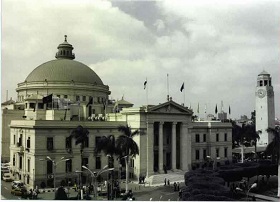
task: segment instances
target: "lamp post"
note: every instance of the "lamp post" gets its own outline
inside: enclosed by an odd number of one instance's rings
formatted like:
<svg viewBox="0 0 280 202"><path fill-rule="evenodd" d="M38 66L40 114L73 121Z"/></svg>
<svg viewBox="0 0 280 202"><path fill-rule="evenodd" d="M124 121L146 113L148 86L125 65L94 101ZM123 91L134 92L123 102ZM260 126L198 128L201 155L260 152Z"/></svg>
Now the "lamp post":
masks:
<svg viewBox="0 0 280 202"><path fill-rule="evenodd" d="M257 187L257 183L253 183L249 189L247 193L247 199L245 200L248 200L249 191L253 188Z"/></svg>
<svg viewBox="0 0 280 202"><path fill-rule="evenodd" d="M48 156L47 155L46 159L38 159L41 161L50 161L52 162L53 170L54 187L54 190L56 190L56 168L59 163L68 161L69 160L71 159L65 159L65 157L63 157L57 162Z"/></svg>
<svg viewBox="0 0 280 202"><path fill-rule="evenodd" d="M96 200L97 196L97 177L103 173L105 172L114 170L114 168L111 168L107 169L108 167L108 165L107 165L103 167L104 168L99 171L100 172L95 173L97 172L92 172L88 167L84 166L81 167L87 170L91 173L92 177L92 185L93 183L93 178L95 183L94 190L94 195Z"/></svg>
<svg viewBox="0 0 280 202"><path fill-rule="evenodd" d="M220 159L220 157L216 157L214 160L209 156L206 156L208 159L213 160L213 166L213 170L215 170L215 165L217 162L218 161L215 161Z"/></svg>

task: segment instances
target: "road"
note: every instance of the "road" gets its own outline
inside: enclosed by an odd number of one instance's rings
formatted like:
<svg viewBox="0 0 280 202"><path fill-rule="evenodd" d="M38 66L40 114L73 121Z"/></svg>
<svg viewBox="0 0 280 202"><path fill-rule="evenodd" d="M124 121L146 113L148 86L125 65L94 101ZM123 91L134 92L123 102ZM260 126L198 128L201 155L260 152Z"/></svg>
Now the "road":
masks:
<svg viewBox="0 0 280 202"><path fill-rule="evenodd" d="M10 193L11 191L11 182L6 182L2 180L1 183L1 199L17 200L21 198L19 196L15 196ZM5 198L2 198L3 197Z"/></svg>

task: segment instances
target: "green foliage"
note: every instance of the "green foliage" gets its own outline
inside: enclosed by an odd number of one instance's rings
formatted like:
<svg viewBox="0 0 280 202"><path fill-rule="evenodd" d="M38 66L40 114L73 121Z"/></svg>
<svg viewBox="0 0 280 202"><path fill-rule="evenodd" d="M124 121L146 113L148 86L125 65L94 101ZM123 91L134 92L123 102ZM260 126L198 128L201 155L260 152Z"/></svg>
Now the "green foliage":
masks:
<svg viewBox="0 0 280 202"><path fill-rule="evenodd" d="M233 201L233 199L223 196L210 195L204 194L198 194L196 195L191 196L187 199L190 201Z"/></svg>

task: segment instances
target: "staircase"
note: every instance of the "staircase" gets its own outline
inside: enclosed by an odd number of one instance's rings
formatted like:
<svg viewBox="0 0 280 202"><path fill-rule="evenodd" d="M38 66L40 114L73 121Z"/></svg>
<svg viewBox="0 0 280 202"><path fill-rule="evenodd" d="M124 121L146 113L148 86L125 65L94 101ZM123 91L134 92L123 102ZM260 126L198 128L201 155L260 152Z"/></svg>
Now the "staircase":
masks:
<svg viewBox="0 0 280 202"><path fill-rule="evenodd" d="M178 170L174 172L169 170L167 174L156 174L151 176L146 179L146 182L150 184L150 186L153 186L164 185L164 181L166 177L166 182L169 179L171 185L175 182L184 182L184 177L185 171L179 170Z"/></svg>

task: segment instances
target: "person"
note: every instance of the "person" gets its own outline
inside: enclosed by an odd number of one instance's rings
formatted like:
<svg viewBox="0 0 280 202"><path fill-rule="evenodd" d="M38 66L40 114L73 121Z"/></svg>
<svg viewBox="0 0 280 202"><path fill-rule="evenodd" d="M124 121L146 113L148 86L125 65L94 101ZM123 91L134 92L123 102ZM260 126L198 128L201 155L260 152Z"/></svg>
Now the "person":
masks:
<svg viewBox="0 0 280 202"><path fill-rule="evenodd" d="M168 186L170 186L170 182L169 178L167 182Z"/></svg>
<svg viewBox="0 0 280 202"><path fill-rule="evenodd" d="M179 191L180 187L179 183L177 183L177 191Z"/></svg>
<svg viewBox="0 0 280 202"><path fill-rule="evenodd" d="M164 180L164 186L166 186L166 177Z"/></svg>
<svg viewBox="0 0 280 202"><path fill-rule="evenodd" d="M55 200L67 200L68 198L66 193L63 187L64 186L60 186L57 190L55 194Z"/></svg>
<svg viewBox="0 0 280 202"><path fill-rule="evenodd" d="M163 165L163 168L166 175L167 173L167 169L165 165Z"/></svg>
<svg viewBox="0 0 280 202"><path fill-rule="evenodd" d="M174 191L178 190L177 189L177 184L178 183L174 182Z"/></svg>
<svg viewBox="0 0 280 202"><path fill-rule="evenodd" d="M182 198L182 190L180 188L179 193L179 198Z"/></svg>
<svg viewBox="0 0 280 202"><path fill-rule="evenodd" d="M76 193L77 191L77 185L78 184L74 183L74 189Z"/></svg>

